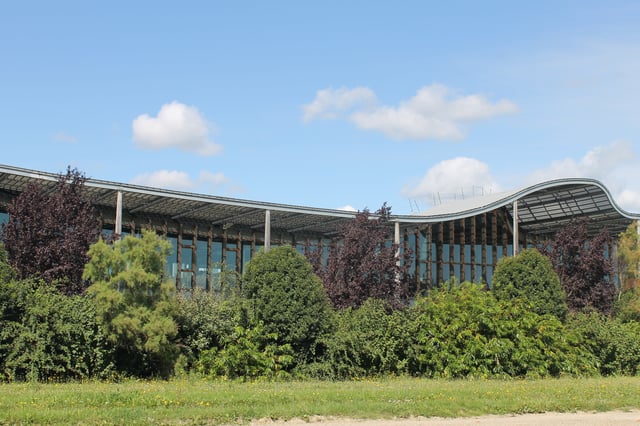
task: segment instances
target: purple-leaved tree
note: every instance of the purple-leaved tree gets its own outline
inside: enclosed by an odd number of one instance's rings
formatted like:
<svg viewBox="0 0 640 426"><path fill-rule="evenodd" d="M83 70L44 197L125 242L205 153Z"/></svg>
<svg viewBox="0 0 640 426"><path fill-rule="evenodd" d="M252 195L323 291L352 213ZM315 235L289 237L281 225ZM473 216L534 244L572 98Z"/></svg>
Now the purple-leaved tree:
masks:
<svg viewBox="0 0 640 426"><path fill-rule="evenodd" d="M354 219L343 227L337 242L330 250L324 268L317 252L313 260L316 274L321 278L333 306L337 308L358 307L369 298L383 299L392 307L397 308L406 304L408 293L408 264L407 257L410 253L405 253L405 261L401 262L397 255L398 245L391 244L393 228L390 222L390 208L385 204L372 215L367 209L358 213Z"/></svg>
<svg viewBox="0 0 640 426"><path fill-rule="evenodd" d="M82 173L68 166L66 174L60 174L52 191L47 191L36 185L29 186L20 195L14 199L8 208L9 220L4 226L1 235L11 264L17 272L19 278L36 277L58 286L64 294L78 294L84 290L85 284L82 279L83 269L89 258L87 254L90 244L97 241L100 231L99 222L90 203L83 196L83 190L86 179Z"/></svg>
<svg viewBox="0 0 640 426"><path fill-rule="evenodd" d="M613 261L607 253L611 241L608 233L605 229L595 235L590 237L588 233L588 223L585 219L571 223L557 232L554 239L540 249L549 257L560 280L565 293L567 304L570 310L575 311L591 308L606 314L611 312L616 291L614 281L614 268Z"/></svg>

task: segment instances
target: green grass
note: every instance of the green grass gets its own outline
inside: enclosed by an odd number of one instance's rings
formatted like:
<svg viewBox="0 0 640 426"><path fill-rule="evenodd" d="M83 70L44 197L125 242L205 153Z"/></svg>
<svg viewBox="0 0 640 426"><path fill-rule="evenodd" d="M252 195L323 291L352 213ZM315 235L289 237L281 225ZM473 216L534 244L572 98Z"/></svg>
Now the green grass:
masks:
<svg viewBox="0 0 640 426"><path fill-rule="evenodd" d="M489 414L523 413L553 411L557 412L622 410L640 408L640 380L636 378L517 380L460 380L454 381L400 378L343 382L268 382L247 383L191 380L153 381L129 381L122 383L0 384L0 424L214 424L241 423L258 418L289 419L294 417L329 416L360 418L385 418L419 416L459 417Z"/></svg>

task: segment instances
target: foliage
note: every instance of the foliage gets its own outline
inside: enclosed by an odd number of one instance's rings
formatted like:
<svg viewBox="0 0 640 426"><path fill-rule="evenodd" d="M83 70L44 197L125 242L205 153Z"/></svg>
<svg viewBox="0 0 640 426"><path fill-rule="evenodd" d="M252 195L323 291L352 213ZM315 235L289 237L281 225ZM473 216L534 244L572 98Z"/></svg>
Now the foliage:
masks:
<svg viewBox="0 0 640 426"><path fill-rule="evenodd" d="M141 238L129 236L110 245L101 240L91 246L89 252L90 260L84 271L84 277L93 283L87 291L94 298L99 323L105 328L108 339L116 348L116 365L121 371L138 376L169 375L177 354L177 346L173 340L177 333L177 327L173 318L174 312L172 301L174 287L173 283L162 281L165 264L171 245L150 230L144 230Z"/></svg>
<svg viewBox="0 0 640 426"><path fill-rule="evenodd" d="M622 289L627 290L634 288L638 286L638 276L640 265L640 237L638 234L638 224L635 220L627 228L624 232L619 235L617 245L617 254L619 277Z"/></svg>
<svg viewBox="0 0 640 426"><path fill-rule="evenodd" d="M614 304L614 317L623 322L635 321L640 322L640 287L635 286L620 293L619 297Z"/></svg>
<svg viewBox="0 0 640 426"><path fill-rule="evenodd" d="M594 354L598 361L599 368L601 375L638 375L640 371L640 322L632 321L627 322L609 317L594 311L574 314L570 318L570 327L583 336L585 345L590 352Z"/></svg>
<svg viewBox="0 0 640 426"><path fill-rule="evenodd" d="M245 380L258 378L283 379L290 377L289 371L293 364L293 351L290 344L278 345L278 338L276 334L265 332L262 324L258 324L253 328L246 329L241 326L236 326L232 334L226 339L222 349L214 348L203 351L200 356L197 370L202 374L209 377L223 377L229 379L235 379L240 378Z"/></svg>
<svg viewBox="0 0 640 426"><path fill-rule="evenodd" d="M289 344L295 352L299 363L306 362L317 355L317 341L330 330L332 312L329 302L321 282L313 272L312 266L307 259L290 246L274 247L266 253L260 252L248 263L243 279L243 289L248 300L253 324L262 323L266 334L276 335L278 345Z"/></svg>
<svg viewBox="0 0 640 426"><path fill-rule="evenodd" d="M110 353L106 344L106 340L96 321L95 310L90 300L83 296L65 296L50 285L29 278L29 280L0 282L0 368L5 380L26 380L33 381L78 379L104 377L111 372Z"/></svg>
<svg viewBox="0 0 640 426"><path fill-rule="evenodd" d="M316 253L314 261L316 272L322 280L333 306L337 308L358 307L370 298L382 299L394 307L400 307L406 305L409 276L408 271L409 261L401 262L397 256L398 246L394 244L388 244L390 229L390 208L385 204L372 215L366 209L356 215L355 219L342 228L339 238L339 243L331 248L324 268L319 258L320 253Z"/></svg>
<svg viewBox="0 0 640 426"><path fill-rule="evenodd" d="M302 372L308 376L326 379L339 380L365 377L406 374L408 370L407 353L412 343L412 336L407 324L411 322L409 310L391 309L386 302L378 299L369 299L358 308L348 308L337 312L337 330L325 339L326 355L322 362L307 366Z"/></svg>
<svg viewBox="0 0 640 426"><path fill-rule="evenodd" d="M559 276L566 296L566 301L570 310L575 311L591 308L603 313L611 313L615 292L613 263L607 252L610 241L608 234L605 229L591 238L588 234L587 220L571 223L556 233L555 238L542 248L543 253L550 258L555 270Z"/></svg>
<svg viewBox="0 0 640 426"><path fill-rule="evenodd" d="M479 285L466 282L459 285L445 286L416 301L416 318L414 325L416 341L411 358L410 370L412 374L434 377L538 377L594 373L594 366L588 353L580 349L580 338L569 332L555 316L537 314L521 299L498 301L491 292L486 291Z"/></svg>
<svg viewBox="0 0 640 426"><path fill-rule="evenodd" d="M550 260L536 249L526 249L514 257L504 257L498 262L492 280L492 290L498 300L508 300L522 297L531 303L533 311L540 315L549 314L554 315L563 321L566 316L567 307L564 297L564 293L558 276L554 270Z"/></svg>
<svg viewBox="0 0 640 426"><path fill-rule="evenodd" d="M197 360L204 351L214 348L222 348L225 342L226 337L232 335L236 326L240 325L240 306L243 302L238 298L224 299L212 292L197 289L192 292L182 292L177 294L175 298L176 309L175 314L175 320L178 327L177 339L180 344L181 352L186 358L188 369Z"/></svg>
<svg viewBox="0 0 640 426"><path fill-rule="evenodd" d="M56 283L65 294L78 294L84 290L85 284L82 279L82 270L88 260L87 253L89 246L97 240L100 230L97 218L90 203L83 198L83 190L86 179L78 170L69 167L65 175L61 174L52 188L45 188L34 185L30 186L14 199L8 208L9 220L3 228L2 237L12 264L21 279L32 277L41 278L48 283Z"/></svg>
<svg viewBox="0 0 640 426"><path fill-rule="evenodd" d="M0 243L0 283L8 282L12 280L16 277L16 273L9 261L8 254L4 246L4 244Z"/></svg>

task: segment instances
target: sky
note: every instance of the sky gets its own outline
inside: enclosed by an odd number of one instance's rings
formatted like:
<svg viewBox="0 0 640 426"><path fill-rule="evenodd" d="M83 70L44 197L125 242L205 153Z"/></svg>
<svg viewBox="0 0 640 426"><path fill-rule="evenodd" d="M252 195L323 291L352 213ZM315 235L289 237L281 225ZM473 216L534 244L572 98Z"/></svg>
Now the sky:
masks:
<svg viewBox="0 0 640 426"><path fill-rule="evenodd" d="M509 190L555 178L586 177L603 181L621 208L634 213L640 212L640 7L639 1L394 1L123 1L23 1L0 4L0 163L58 174L73 166L91 178L258 201L315 207L377 211L385 202L394 214L416 213L450 200Z"/></svg>

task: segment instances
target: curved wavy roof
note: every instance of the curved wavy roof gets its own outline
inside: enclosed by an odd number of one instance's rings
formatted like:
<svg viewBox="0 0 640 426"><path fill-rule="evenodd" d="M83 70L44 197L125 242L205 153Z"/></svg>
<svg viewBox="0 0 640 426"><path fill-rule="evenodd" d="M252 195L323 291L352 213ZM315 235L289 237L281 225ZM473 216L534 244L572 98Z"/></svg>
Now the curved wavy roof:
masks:
<svg viewBox="0 0 640 426"><path fill-rule="evenodd" d="M87 195L95 206L110 209L116 209L116 192L123 192L123 209L130 214L157 216L184 221L203 222L228 226L237 225L264 230L265 210L271 211L271 228L289 232L305 231L327 235L335 234L341 225L355 216L354 212L270 203L182 192L100 180L89 178L86 184ZM634 220L640 219L640 215L627 212L617 206L609 192L603 184L593 179L570 178L549 181L516 190L456 201L441 205L419 214L403 215L392 215L392 221L407 226L455 220L485 213L502 208L512 217L514 202L518 202L519 227L526 232L533 234L550 234L574 219L589 217L593 232L606 227L613 233L621 232ZM59 175L3 165L0 165L0 202L6 201L19 193L30 184L35 183L45 186L52 186Z"/></svg>
<svg viewBox="0 0 640 426"><path fill-rule="evenodd" d="M404 220L412 222L438 222L459 219L477 215L503 208L512 216L514 203L518 202L518 218L520 227L531 234L549 234L573 220L589 217L591 231L595 232L600 229L607 228L613 233L620 233L634 220L640 219L640 215L627 212L617 205L607 188L599 180L584 178L566 178L543 182L515 190L455 201L437 206L422 213L411 215Z"/></svg>

